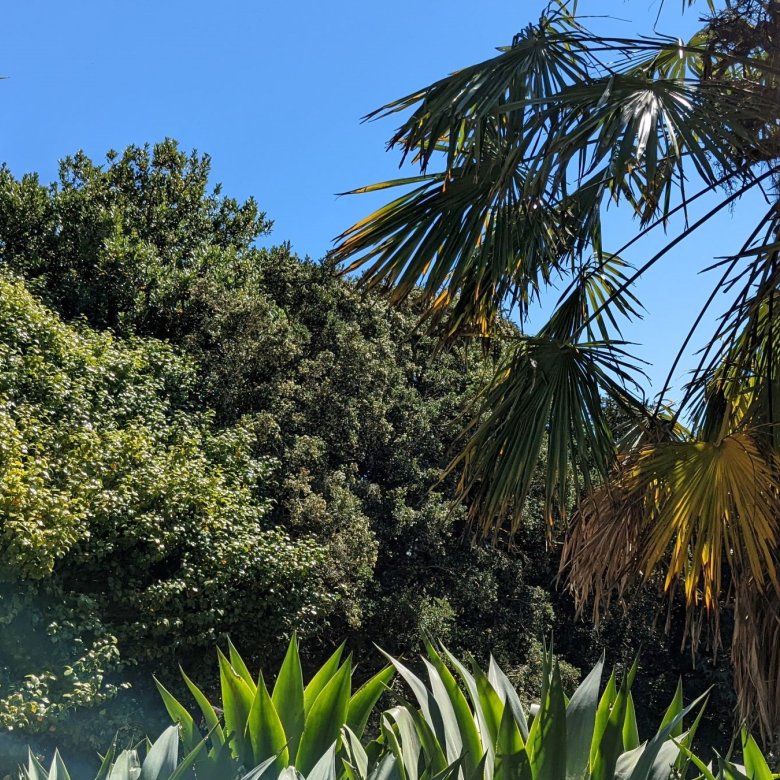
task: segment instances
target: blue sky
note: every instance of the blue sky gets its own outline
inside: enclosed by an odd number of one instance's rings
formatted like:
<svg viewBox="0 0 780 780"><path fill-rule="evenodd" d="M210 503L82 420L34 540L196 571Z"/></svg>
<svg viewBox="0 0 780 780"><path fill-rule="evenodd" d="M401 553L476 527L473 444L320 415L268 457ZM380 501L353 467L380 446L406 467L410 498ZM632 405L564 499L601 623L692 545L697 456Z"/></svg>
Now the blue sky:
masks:
<svg viewBox="0 0 780 780"><path fill-rule="evenodd" d="M253 195L275 223L273 242L290 241L297 253L321 258L337 234L381 201L375 196L337 198L335 193L396 175L397 156L385 152L385 142L395 127L393 120L361 125L360 118L370 110L462 66L494 55L494 47L510 42L513 34L537 15L543 4L537 0L397 0L392 4L350 0L287 2L172 0L75 0L67 4L49 0L27 0L4 7L5 40L0 57L0 101L5 119L0 128L0 156L16 174L37 170L45 182L55 177L58 159L81 148L98 160L109 149L172 137L213 157L214 180L223 183L225 193L240 198ZM637 289L649 312L644 322L628 326L624 335L642 345L635 351L654 365L648 371L657 390L677 348L708 292L707 282L695 274L714 256L736 251L759 205L753 200L685 244L643 281ZM624 35L651 31L659 3L646 0L580 0L580 14L613 17L592 19L595 27ZM697 10L680 15L681 0L666 0L658 30L685 38L696 26ZM632 223L618 214L612 220L614 248L631 233ZM659 244L655 238L636 246L627 259L639 266Z"/></svg>

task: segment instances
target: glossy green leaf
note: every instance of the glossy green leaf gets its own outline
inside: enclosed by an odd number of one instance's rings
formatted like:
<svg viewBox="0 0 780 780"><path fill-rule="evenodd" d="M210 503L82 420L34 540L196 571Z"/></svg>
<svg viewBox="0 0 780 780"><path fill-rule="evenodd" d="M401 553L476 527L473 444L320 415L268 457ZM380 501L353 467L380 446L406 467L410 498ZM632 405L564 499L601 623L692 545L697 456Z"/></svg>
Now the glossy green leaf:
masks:
<svg viewBox="0 0 780 780"><path fill-rule="evenodd" d="M426 650L431 663L435 670L438 680L444 688L456 719L459 732L463 759L463 769L466 776L470 776L476 769L484 754L477 724L468 703L455 678L444 663L441 657L430 642L426 642ZM437 686L434 686L434 696L441 696L437 692ZM429 669L429 678L431 673Z"/></svg>
<svg viewBox="0 0 780 780"><path fill-rule="evenodd" d="M249 671L243 659L228 637L227 641L229 653L229 661L234 670L238 673L254 694L255 684L253 677Z"/></svg>
<svg viewBox="0 0 780 780"><path fill-rule="evenodd" d="M582 780L587 776L599 698L598 698L604 662L604 655L581 683L572 696L566 708L567 757L566 780Z"/></svg>
<svg viewBox="0 0 780 780"><path fill-rule="evenodd" d="M364 731L370 715L382 694L386 691L394 676L394 669L391 664L383 669L363 684L351 697L348 711L347 724L358 737L362 737Z"/></svg>
<svg viewBox="0 0 780 780"><path fill-rule="evenodd" d="M742 750L746 776L751 780L773 780L774 776L767 763L759 747L751 735L743 728L741 734Z"/></svg>
<svg viewBox="0 0 780 780"><path fill-rule="evenodd" d="M254 765L260 764L273 757L277 758L275 764L279 773L291 761L288 746L288 741L283 724L265 684L261 673L256 686L255 693L247 719L243 737L251 746Z"/></svg>
<svg viewBox="0 0 780 780"><path fill-rule="evenodd" d="M305 688L304 693L304 712L306 716L321 692L337 672L345 644L342 643L316 673Z"/></svg>
<svg viewBox="0 0 780 780"><path fill-rule="evenodd" d="M491 654L489 665L488 678L504 704L508 705L514 717L524 741L528 735L528 726L524 711L518 695L513 685L506 675L499 667Z"/></svg>
<svg viewBox="0 0 780 780"><path fill-rule="evenodd" d="M567 755L566 708L558 664L554 662L551 650L545 653L543 672L543 687L539 712L534 718L530 728L526 749L536 778L547 780L565 780L566 774Z"/></svg>
<svg viewBox="0 0 780 780"><path fill-rule="evenodd" d="M629 691L627 699L626 713L623 728L623 749L628 752L638 747L640 743L638 728L634 703L632 694Z"/></svg>
<svg viewBox="0 0 780 780"><path fill-rule="evenodd" d="M296 767L306 776L334 742L338 741L342 727L346 724L351 688L351 664L348 659L330 679L311 706L308 712L296 757Z"/></svg>
<svg viewBox="0 0 780 780"><path fill-rule="evenodd" d="M155 676L154 681L169 715L172 721L180 726L180 732L185 751L189 752L195 749L200 741L200 736L197 731L193 718L182 704L161 684Z"/></svg>
<svg viewBox="0 0 780 780"><path fill-rule="evenodd" d="M200 709L207 727L217 747L225 744L225 736L219 719L213 707L207 698L194 682L181 669L181 673L186 685L195 699Z"/></svg>
<svg viewBox="0 0 780 780"><path fill-rule="evenodd" d="M290 762L294 764L305 721L304 691L302 671L298 648L297 636L293 633L283 662L274 686L272 696L273 705L280 720L285 734L290 758Z"/></svg>
<svg viewBox="0 0 780 780"><path fill-rule="evenodd" d="M166 729L158 739L154 742L143 763L141 770L140 780L168 780L175 770L178 762L179 736L178 726L174 725Z"/></svg>
<svg viewBox="0 0 780 780"><path fill-rule="evenodd" d="M253 762L253 752L251 744L246 735L246 729L248 718L254 698L252 690L243 678L231 665L227 658L218 649L218 656L220 672L220 682L226 734L231 743L234 755L246 766L251 766Z"/></svg>

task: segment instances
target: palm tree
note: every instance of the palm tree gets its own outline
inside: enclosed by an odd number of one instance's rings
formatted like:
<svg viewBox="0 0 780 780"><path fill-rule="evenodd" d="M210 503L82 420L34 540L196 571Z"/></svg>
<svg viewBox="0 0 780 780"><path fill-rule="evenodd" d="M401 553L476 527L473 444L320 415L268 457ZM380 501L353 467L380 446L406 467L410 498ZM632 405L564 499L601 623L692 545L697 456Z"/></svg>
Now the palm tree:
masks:
<svg viewBox="0 0 780 780"><path fill-rule="evenodd" d="M562 512L562 500L574 483L581 498L568 521L562 568L580 609L592 604L595 619L613 594L623 596L640 583L660 582L669 597L684 593L691 640L698 643L703 625L716 626L721 609L734 608L733 659L741 714L758 722L766 741L780 745L780 537L780 262L780 1L730 0L721 9L711 0L701 30L686 43L663 37L631 39L597 36L584 27L566 3L551 5L538 23L529 25L496 57L464 69L372 113L369 118L406 115L390 143L419 168L418 175L365 187L358 191L401 188L399 196L341 234L334 254L350 272L361 268L364 285L386 289L393 303L421 290L425 324L445 342L455 338L489 339L507 314L521 323L508 357L481 393L451 469L461 473L458 498L468 503L475 531L496 536L513 533L541 453L545 447L548 510ZM730 303L692 370L681 400L674 408L664 402L670 380L653 404L642 394L642 370L620 335L620 322L637 316L640 306L632 285L684 238L710 223L752 190L764 193L766 205L737 254L714 264L719 276L704 310L722 293ZM698 201L708 203L708 213L689 223L638 269L630 269L620 257L645 234L659 230ZM606 249L601 220L608 204L629 209L638 222L636 236L623 247ZM524 332L530 305L561 279L568 285L549 321L535 334ZM670 379L705 314L701 312L681 345ZM609 421L615 407L630 424L620 437Z"/></svg>

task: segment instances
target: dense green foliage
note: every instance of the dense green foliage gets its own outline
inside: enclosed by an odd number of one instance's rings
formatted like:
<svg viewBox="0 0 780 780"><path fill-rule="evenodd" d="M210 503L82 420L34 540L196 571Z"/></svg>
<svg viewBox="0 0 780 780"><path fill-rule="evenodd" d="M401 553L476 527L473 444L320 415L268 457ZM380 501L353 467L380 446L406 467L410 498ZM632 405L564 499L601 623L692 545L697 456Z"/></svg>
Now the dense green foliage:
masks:
<svg viewBox="0 0 780 780"><path fill-rule="evenodd" d="M0 279L0 467L3 573L1 586L3 686L0 702L0 721L5 728L54 730L73 708L98 706L113 696L132 665L169 664L186 654L202 652L226 631L240 637L249 621L252 643L272 642L293 626L305 625L324 599L315 571L323 556L314 542L294 541L270 524L262 487L269 475L269 463L252 455L249 432L239 426L215 430L208 415L184 410L194 379L191 363L157 341L116 341L112 336L66 325L32 298L20 283ZM117 724L105 723L108 734Z"/></svg>
<svg viewBox="0 0 780 780"><path fill-rule="evenodd" d="M535 481L526 510L527 524L513 551L465 540L465 507L450 507L453 481L436 484L458 431L462 406L490 372L503 349L500 337L489 346L437 351L433 341L414 332L418 316L414 300L394 311L358 291L329 264L298 260L288 246L256 247L269 225L251 201L240 205L208 189L209 159L181 153L171 141L152 148L132 148L100 167L81 154L64 162L57 186L0 171L0 264L70 325L45 309L16 281L4 281L3 396L28 399L10 415L26 448L34 439L53 466L22 458L24 475L3 514L2 534L27 532L25 548L0 551L19 570L1 616L18 627L28 604L36 604L35 639L60 630L63 641L38 653L27 643L7 653L0 695L17 727L68 730L74 742L97 744L118 725L129 735L128 702L142 697L149 671L162 672L175 657L194 675L204 672L204 649L225 633L249 653L249 664L278 662L279 635L293 628L308 638L304 667L321 662L344 636L365 657L373 640L394 654L409 652L427 631L455 650L486 659L492 651L528 701L541 682L541 637L555 628L566 686L598 658L604 643L614 661L628 662L642 643L648 671L638 706L640 719L652 720L673 694L679 672L690 672L690 696L712 682L706 663L697 670L651 625L655 604L648 597L625 617L614 613L597 636L584 623L574 628L570 600L554 587L559 548L546 542L543 479ZM79 699L67 700L68 666L79 670ZM713 710L723 735L731 729L728 703ZM65 713L39 709L46 698L74 705ZM103 704L128 679L135 687ZM20 422L23 412L38 420L34 428Z"/></svg>

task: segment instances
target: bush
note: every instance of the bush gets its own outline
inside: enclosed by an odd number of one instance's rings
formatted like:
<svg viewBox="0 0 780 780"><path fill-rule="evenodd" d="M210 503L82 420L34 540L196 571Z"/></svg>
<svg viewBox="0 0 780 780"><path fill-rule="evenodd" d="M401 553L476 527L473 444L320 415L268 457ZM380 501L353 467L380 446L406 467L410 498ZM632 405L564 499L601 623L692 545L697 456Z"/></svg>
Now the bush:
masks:
<svg viewBox="0 0 780 780"><path fill-rule="evenodd" d="M108 716L104 706L130 681L148 678L149 671L185 655L196 658L227 631L261 649L272 645L293 626L306 627L326 602L316 571L322 560L322 550L308 539L293 540L270 522L263 491L272 463L251 453L252 433L240 424L215 430L209 415L188 410L196 374L190 361L158 341L134 339L125 343L82 327L67 326L33 299L20 282L0 278L0 528L2 571L0 603L4 632L0 724L7 729L53 733L67 745L69 729L82 728L72 711L85 707L101 709L101 715L69 738L89 746L128 721L129 711Z"/></svg>

